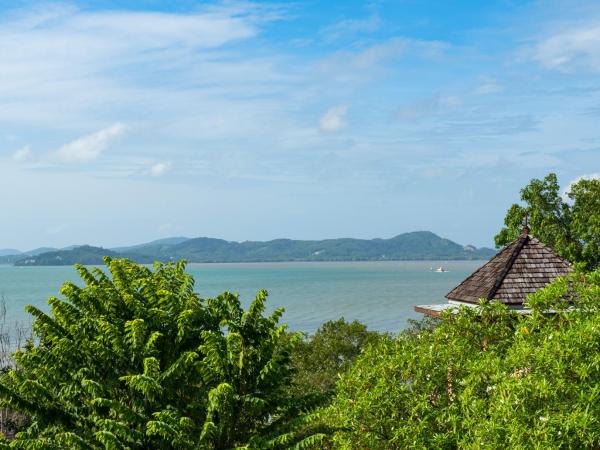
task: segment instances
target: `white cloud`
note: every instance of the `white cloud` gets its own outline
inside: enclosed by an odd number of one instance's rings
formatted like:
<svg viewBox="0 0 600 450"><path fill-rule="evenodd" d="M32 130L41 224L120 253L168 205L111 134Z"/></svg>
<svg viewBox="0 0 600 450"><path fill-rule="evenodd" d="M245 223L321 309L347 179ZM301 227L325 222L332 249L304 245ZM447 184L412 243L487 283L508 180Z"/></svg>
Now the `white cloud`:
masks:
<svg viewBox="0 0 600 450"><path fill-rule="evenodd" d="M241 18L214 13L185 15L166 13L145 12L129 13L96 13L81 15L71 23L74 31L80 31L104 34L108 32L113 33L115 39L123 39L122 45L128 46L139 45L149 48L161 48L175 44L197 47L212 48L220 46L232 41L253 36L256 32L253 26Z"/></svg>
<svg viewBox="0 0 600 450"><path fill-rule="evenodd" d="M354 61L355 65L361 68L369 68L381 61L395 58L405 53L411 41L401 38L395 38L380 44L376 44L362 51L355 56Z"/></svg>
<svg viewBox="0 0 600 450"><path fill-rule="evenodd" d="M160 162L153 165L150 170L150 174L155 177L158 177L163 175L170 170L171 166L171 162Z"/></svg>
<svg viewBox="0 0 600 450"><path fill-rule="evenodd" d="M583 26L561 32L543 40L536 45L533 52L533 59L537 61L546 67L566 71L571 71L578 67L584 67L596 71L600 71L600 25L595 24L587 27Z"/></svg>
<svg viewBox="0 0 600 450"><path fill-rule="evenodd" d="M396 114L397 117L402 120L415 120L424 117L439 114L456 108L462 105L462 100L458 97L450 95L434 95L434 96L413 102L405 105L399 108Z"/></svg>
<svg viewBox="0 0 600 450"><path fill-rule="evenodd" d="M502 87L494 79L490 79L485 81L481 84L475 88L474 93L477 95L485 95L495 93L502 91Z"/></svg>
<svg viewBox="0 0 600 450"><path fill-rule="evenodd" d="M56 156L63 162L87 162L97 159L108 146L113 141L118 137L124 134L126 127L120 123L116 123L111 126L94 133L79 138L63 146L56 152Z"/></svg>
<svg viewBox="0 0 600 450"><path fill-rule="evenodd" d="M40 6L0 15L0 52L2 63L0 74L0 120L10 124L44 125L53 130L89 127L99 117L107 117L107 110L122 117L138 113L140 104L154 112L181 100L191 101L189 96L195 96L198 103L207 104L207 96L224 98L221 89L232 97L237 91L249 93L248 87L259 88L273 82L276 77L271 58L263 53L256 57L235 51L233 43L256 36L262 23L277 19L269 6L229 2L199 9L191 13L165 13L132 11L92 12L69 6L52 6L40 2Z"/></svg>
<svg viewBox="0 0 600 450"><path fill-rule="evenodd" d="M25 145L14 152L13 156L13 160L17 162L22 162L26 161L31 158L32 154L31 149L29 145Z"/></svg>
<svg viewBox="0 0 600 450"><path fill-rule="evenodd" d="M345 127L345 116L348 110L348 106L344 105L340 105L331 108L322 116L319 123L321 131L327 132L331 132L338 131Z"/></svg>
<svg viewBox="0 0 600 450"><path fill-rule="evenodd" d="M380 66L389 66L400 58L409 56L427 60L431 59L437 60L449 46L441 41L429 41L413 39L402 37L394 37L374 44L361 47L357 50L341 50L323 59L318 66L323 72L348 75L358 71L367 72Z"/></svg>
<svg viewBox="0 0 600 450"><path fill-rule="evenodd" d="M190 174L238 171L243 176L280 172L303 146L319 146L324 137L319 131L332 132L345 127L347 107L334 108L321 118L326 109L356 92L356 82L365 85L392 65L407 51L418 59L436 52L440 44L398 37L356 43L334 53L328 70L318 70L327 57L321 51L300 56L271 44L268 39L252 40L268 22L280 19L267 5L245 2L221 2L185 13L159 13L121 10L106 12L70 7L40 7L0 16L0 52L2 63L0 74L0 121L15 129L25 126L34 126L41 140L28 139L33 148L41 147L45 141L65 143L94 129L109 116L136 126L136 134L122 150L89 167L91 173L102 176L141 174L159 176L169 170L161 161L171 161L178 170ZM52 155L54 162L92 161L107 153L106 145L93 145L88 138L69 143ZM363 32L376 27L378 19L371 17L365 22L346 21L338 24L349 32ZM314 94L326 91L324 111L315 110ZM307 127L303 117L311 115L318 124ZM147 158L139 163L141 153ZM241 152L242 146L252 150Z"/></svg>
<svg viewBox="0 0 600 450"><path fill-rule="evenodd" d="M378 30L381 24L381 20L376 14L363 19L348 19L342 20L321 29L321 33L326 40L333 41L349 35L364 33L370 33Z"/></svg>

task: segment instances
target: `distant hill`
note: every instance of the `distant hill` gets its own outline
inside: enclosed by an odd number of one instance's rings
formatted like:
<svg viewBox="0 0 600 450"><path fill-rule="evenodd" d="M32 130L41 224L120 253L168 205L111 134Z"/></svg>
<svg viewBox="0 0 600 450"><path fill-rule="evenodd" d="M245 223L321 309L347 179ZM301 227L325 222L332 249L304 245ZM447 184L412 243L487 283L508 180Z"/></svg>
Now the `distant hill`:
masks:
<svg viewBox="0 0 600 450"><path fill-rule="evenodd" d="M29 255L15 261L13 265L20 266L42 266L65 265L83 264L90 265L103 264L103 256L110 256L117 259L122 255L110 250L99 247L84 245L65 250L59 250L47 252L35 255Z"/></svg>
<svg viewBox="0 0 600 450"><path fill-rule="evenodd" d="M0 249L0 257L3 256L16 255L22 253L18 250L14 249Z"/></svg>
<svg viewBox="0 0 600 450"><path fill-rule="evenodd" d="M131 246L111 248L113 251L122 253L129 252L134 252L142 254L154 254L159 253L164 250L170 247L184 242L191 239L186 237L174 237L170 238L167 238L155 240L150 242Z"/></svg>
<svg viewBox="0 0 600 450"><path fill-rule="evenodd" d="M14 261L15 265L69 265L77 263L86 264L101 264L103 255L114 257L126 257L140 263L185 259L191 262L272 262L295 261L374 261L397 260L463 260L488 259L496 253L494 249L484 248L478 249L471 245L463 246L428 231L419 231L399 235L389 239L374 239L370 240L346 238L314 241L283 239L278 239L264 242L256 241L236 242L204 237L190 239L184 238L174 238L161 240L129 247L122 247L109 250L90 246L80 246L70 250L53 251L35 256L22 257Z"/></svg>
<svg viewBox="0 0 600 450"><path fill-rule="evenodd" d="M58 249L51 247L42 247L24 252L18 250L12 249L8 249L6 253L0 252L0 264L11 264L15 262L20 259L22 259L26 256L33 256L52 251L57 251ZM69 249L75 246L72 246L64 249Z"/></svg>

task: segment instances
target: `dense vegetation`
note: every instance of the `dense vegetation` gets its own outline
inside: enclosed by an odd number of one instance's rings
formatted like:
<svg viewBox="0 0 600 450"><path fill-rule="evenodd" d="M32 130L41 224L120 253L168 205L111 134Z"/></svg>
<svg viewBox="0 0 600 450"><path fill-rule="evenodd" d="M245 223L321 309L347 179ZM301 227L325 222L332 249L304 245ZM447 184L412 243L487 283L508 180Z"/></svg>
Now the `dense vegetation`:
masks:
<svg viewBox="0 0 600 450"><path fill-rule="evenodd" d="M356 358L370 345L378 341L383 336L376 332L368 331L366 326L358 321L347 322L343 318L325 323L314 334L299 342L292 353L292 362L295 369L291 390L298 394L309 392L328 394L333 393L335 386L341 375L349 369Z"/></svg>
<svg viewBox="0 0 600 450"><path fill-rule="evenodd" d="M561 192L556 175L551 173L542 180L534 179L521 190L521 199L525 205L513 204L508 211L505 218L505 226L495 238L496 245L502 246L514 240L522 231L524 219L527 216L529 226L533 235L551 247L563 257L573 263L579 263L581 267L590 270L600 266L600 179L582 179L568 187L565 199Z"/></svg>
<svg viewBox="0 0 600 450"><path fill-rule="evenodd" d="M126 261L106 258L110 277L99 269L77 268L86 285L82 289L71 283L64 283L60 293L67 299L50 298L51 314L46 314L30 305L27 310L36 317L34 331L37 340L15 354L16 368L1 375L0 392L4 405L27 415L32 423L10 445L15 448L34 449L149 449L186 448L221 449L238 447L275 448L296 444L303 446L317 442L323 435L304 425L305 417L320 401L320 395L295 395L290 388L293 372L290 353L301 338L299 334L287 334L278 321L282 310L264 317L266 291L261 291L246 311L242 309L238 297L227 292L213 299L201 299L194 291L193 279L185 273L183 263L156 266L154 270Z"/></svg>
<svg viewBox="0 0 600 450"><path fill-rule="evenodd" d="M519 314L498 303L482 302L478 308L463 308L456 314L447 313L439 320L424 320L395 336L370 332L360 322L328 321L312 337L288 332L279 323L281 309L265 316L266 291L261 291L245 311L236 295L227 292L213 299L202 299L194 292L194 281L185 271L185 263L156 264L152 269L125 260L105 259L108 270L77 268L86 286L65 283L60 291L65 299L49 298L50 314L28 307L35 319L33 337L0 372L0 424L3 430L22 428L14 441L1 443L0 447L31 449L202 449L333 448L337 449L472 448L600 448L600 180L582 180L572 185L564 200L553 173L542 180L534 180L520 192L525 206L513 205L506 216L506 226L495 239L500 246L519 234L526 214L533 234L556 249L580 269L527 298L532 314ZM431 235L418 233L396 249L417 241L422 251ZM197 244L178 239L174 243L158 242L162 249ZM295 241L272 241L280 244L279 252L293 251ZM353 251L364 251L361 241L348 240ZM98 257L94 248L87 248L90 257ZM441 247L453 249L456 244L445 242ZM210 242L217 255L221 244Z"/></svg>
<svg viewBox="0 0 600 450"><path fill-rule="evenodd" d="M279 239L266 242L234 242L217 239L206 238L162 240L145 245L109 250L87 246L82 246L66 250L55 251L34 256L20 257L16 259L12 256L0 257L0 261L13 262L17 265L71 265L76 263L85 264L102 264L102 255L109 255L113 257L126 257L138 263L150 263L154 261L168 262L174 260L185 259L190 262L248 262L271 261L340 261L363 260L438 260L489 259L495 252L491 249L477 249L471 246L463 246L429 232L414 232L402 234L390 239L363 240L359 239L334 239L319 241L304 241L285 239Z"/></svg>
<svg viewBox="0 0 600 450"><path fill-rule="evenodd" d="M3 406L24 414L26 428L10 444L13 448L132 449L324 448L357 449L449 448L596 448L600 443L600 271L574 274L556 281L528 299L534 314L520 315L497 303L483 303L479 309L465 308L455 315L418 323L396 336L371 333L361 323L341 320L325 323L315 334L304 339L277 324L281 311L264 317L266 293L262 291L245 312L236 296L227 292L214 299L199 299L182 263L156 266L154 270L125 261L107 259L111 279L98 269L78 268L86 285L81 288L66 282L61 291L67 300L50 299L50 314L28 308L37 319L33 328L37 339L15 354L16 369L2 374L0 390Z"/></svg>
<svg viewBox="0 0 600 450"><path fill-rule="evenodd" d="M331 425L346 429L335 434L332 446L343 449L469 448L578 448L599 448L600 437L600 270L586 275L579 273L557 281L530 297L533 315L521 315L510 311L501 304L482 304L479 309L463 308L458 315L444 317L437 326L410 330L395 338L384 338L365 352L338 384L334 403L323 414ZM543 314L550 309L557 310L556 314Z"/></svg>

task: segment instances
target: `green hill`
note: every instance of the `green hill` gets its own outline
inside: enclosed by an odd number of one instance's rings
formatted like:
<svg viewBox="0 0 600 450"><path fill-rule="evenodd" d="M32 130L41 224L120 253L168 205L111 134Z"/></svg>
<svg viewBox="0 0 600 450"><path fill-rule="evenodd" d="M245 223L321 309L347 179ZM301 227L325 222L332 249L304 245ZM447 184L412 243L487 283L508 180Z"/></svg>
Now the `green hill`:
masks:
<svg viewBox="0 0 600 450"><path fill-rule="evenodd" d="M67 250L60 250L47 252L36 255L30 255L17 260L13 265L20 266L41 266L64 265L84 264L89 265L103 264L103 256L110 256L116 258L121 257L121 255L113 251L99 247L95 247L87 245L83 245Z"/></svg>
<svg viewBox="0 0 600 450"><path fill-rule="evenodd" d="M15 265L70 265L75 263L88 264L100 264L104 255L115 257L126 257L140 263L186 259L190 262L261 262L306 261L373 261L396 260L463 260L488 259L495 254L495 250L485 248L479 249L472 246L464 246L427 231L418 231L399 235L389 239L375 239L369 240L345 238L314 241L304 240L278 239L264 242L256 241L239 242L203 237L190 239L182 238L174 238L156 241L146 244L109 250L97 247L80 246L73 249L49 252L34 256L23 257L15 261Z"/></svg>
<svg viewBox="0 0 600 450"><path fill-rule="evenodd" d="M114 251L120 253L131 253L133 252L141 254L150 255L157 254L171 246L179 244L191 239L186 237L172 237L170 238L165 238L156 240L146 243L130 246L111 248Z"/></svg>

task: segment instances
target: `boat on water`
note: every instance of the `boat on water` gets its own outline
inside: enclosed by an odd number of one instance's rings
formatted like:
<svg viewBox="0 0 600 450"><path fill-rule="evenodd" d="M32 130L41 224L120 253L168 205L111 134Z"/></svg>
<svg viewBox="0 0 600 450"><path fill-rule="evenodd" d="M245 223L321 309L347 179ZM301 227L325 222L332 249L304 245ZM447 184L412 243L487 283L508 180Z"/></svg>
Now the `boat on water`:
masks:
<svg viewBox="0 0 600 450"><path fill-rule="evenodd" d="M442 266L440 266L434 270L436 271L434 272L448 272L448 269Z"/></svg>

